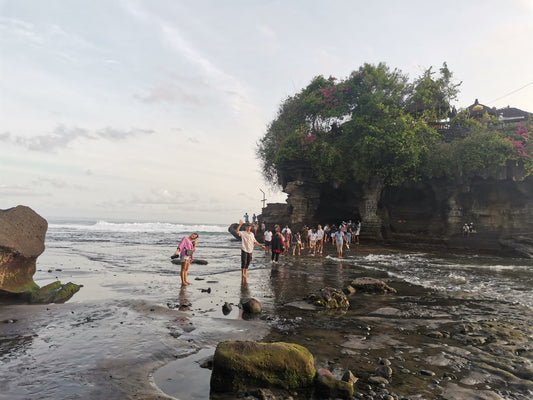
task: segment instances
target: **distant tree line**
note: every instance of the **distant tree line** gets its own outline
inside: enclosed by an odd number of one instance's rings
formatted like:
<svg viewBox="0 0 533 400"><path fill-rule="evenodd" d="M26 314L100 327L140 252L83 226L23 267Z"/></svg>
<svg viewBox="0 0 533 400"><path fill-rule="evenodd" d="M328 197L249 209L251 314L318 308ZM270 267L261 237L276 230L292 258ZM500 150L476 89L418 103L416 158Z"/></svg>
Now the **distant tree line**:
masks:
<svg viewBox="0 0 533 400"><path fill-rule="evenodd" d="M450 178L494 170L512 160L521 165L529 173L533 172L533 164L530 140L531 125L509 124L505 125L487 114L477 119L471 118L467 110L457 113L451 105L458 95L460 83L456 83L445 62L437 73L430 67L412 81L398 69L391 70L384 62L377 65L365 64L344 80L317 76L301 91L283 101L274 120L268 125L266 133L259 141L257 151L265 178L273 184L279 184L279 173L288 161L306 162L320 181L342 183L348 180L367 182L372 178L377 178L387 185L398 185L405 182L433 178ZM448 129L463 133L451 138L443 132Z"/></svg>

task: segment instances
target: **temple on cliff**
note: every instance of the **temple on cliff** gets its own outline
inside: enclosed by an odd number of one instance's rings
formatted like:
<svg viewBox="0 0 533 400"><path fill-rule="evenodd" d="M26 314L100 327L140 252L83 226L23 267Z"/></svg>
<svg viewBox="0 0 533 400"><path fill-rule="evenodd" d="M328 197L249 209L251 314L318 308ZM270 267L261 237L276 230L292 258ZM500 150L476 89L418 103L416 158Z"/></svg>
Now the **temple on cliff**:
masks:
<svg viewBox="0 0 533 400"><path fill-rule="evenodd" d="M531 119L533 116L533 114L513 107L508 106L504 108L500 108L490 107L483 104L479 103L478 99L475 99L475 102L471 105L467 107L469 114L472 118L480 118L486 114L496 117L501 121L505 123L511 123L525 121Z"/></svg>

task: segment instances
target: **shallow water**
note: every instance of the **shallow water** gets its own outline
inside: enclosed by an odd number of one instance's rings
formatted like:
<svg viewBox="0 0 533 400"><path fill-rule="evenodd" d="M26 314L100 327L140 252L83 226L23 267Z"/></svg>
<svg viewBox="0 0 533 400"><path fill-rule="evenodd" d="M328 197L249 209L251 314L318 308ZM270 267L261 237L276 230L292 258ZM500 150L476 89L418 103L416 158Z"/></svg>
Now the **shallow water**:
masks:
<svg viewBox="0 0 533 400"><path fill-rule="evenodd" d="M497 373L480 367L484 362L495 366L498 356L508 364L506 372L521 375L513 370L515 361L525 371L531 371L533 338L519 344L521 356L516 361L505 352L507 348L493 347L492 351L503 351L503 355L492 354L487 348L466 343L480 332L472 332L462 343L460 334L455 332L459 324L487 320L504 322L527 334L533 315L533 260L413 253L362 245L358 251L353 249L338 260L331 251L326 257L283 257L279 265L274 267L260 249L256 247L248 281L244 284L240 278L240 244L221 226L191 226L171 224L87 222L68 222L50 223L44 254L39 257L35 279L41 286L56 280L84 284L83 288L66 304L42 306L3 305L0 311L0 340L0 399L75 399L143 397L155 398L163 392L180 399L205 399L208 392L210 371L199 367L197 360L212 351L221 340L284 340L303 344L313 352L318 367L324 366L338 372L349 368L364 381L375 370L377 357L390 357L395 371L390 388L413 398L457 398L458 390L486 390L508 399L527 399L531 393L531 375L525 374L511 386L506 385ZM358 276L372 276L385 279L400 292L395 296L358 295L350 299L351 307L347 313L320 313L299 308L297 302L309 293L325 286L341 287ZM196 258L207 260L209 265L192 264L190 271L192 285L182 290L179 285L179 268L168 260L181 236L199 231L200 240ZM263 306L262 319L245 320L237 304L246 297L258 298ZM423 368L437 370L438 384L416 373ZM439 341L425 335L432 330L448 331L454 334ZM458 379L448 383L441 378L445 372L453 373ZM228 316L221 313L224 302L234 304ZM186 302L191 304L187 311L179 311L176 307Z"/></svg>

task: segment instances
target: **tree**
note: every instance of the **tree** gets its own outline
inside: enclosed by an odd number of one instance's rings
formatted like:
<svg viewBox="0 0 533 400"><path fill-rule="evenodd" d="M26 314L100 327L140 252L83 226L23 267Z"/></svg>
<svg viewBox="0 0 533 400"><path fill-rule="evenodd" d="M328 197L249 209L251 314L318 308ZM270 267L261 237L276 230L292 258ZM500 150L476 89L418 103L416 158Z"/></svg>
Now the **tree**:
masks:
<svg viewBox="0 0 533 400"><path fill-rule="evenodd" d="M376 178L388 186L421 179L474 173L486 168L501 166L508 160L518 160L533 171L527 128L519 134L499 132L489 122L484 125L460 114L451 123L461 123L470 136L448 140L436 130L437 122L449 116L451 103L457 95L459 85L452 82L452 74L444 62L437 79L430 68L412 82L398 69L391 70L384 62L377 65L365 64L341 82L334 78L315 77L310 84L295 95L287 98L281 105L276 118L269 124L266 133L258 144L257 153L263 165L263 173L267 180L274 184L280 183L279 174L286 162L297 161L307 163L319 180L341 183L351 179L363 183Z"/></svg>
<svg viewBox="0 0 533 400"><path fill-rule="evenodd" d="M444 63L440 70L440 77L434 80L434 73L431 67L424 71L422 75L414 81L411 95L408 101L408 109L413 114L423 118L428 122L436 122L448 118L451 108L451 103L456 99L461 83L455 84L452 81L453 75L449 70L446 63Z"/></svg>

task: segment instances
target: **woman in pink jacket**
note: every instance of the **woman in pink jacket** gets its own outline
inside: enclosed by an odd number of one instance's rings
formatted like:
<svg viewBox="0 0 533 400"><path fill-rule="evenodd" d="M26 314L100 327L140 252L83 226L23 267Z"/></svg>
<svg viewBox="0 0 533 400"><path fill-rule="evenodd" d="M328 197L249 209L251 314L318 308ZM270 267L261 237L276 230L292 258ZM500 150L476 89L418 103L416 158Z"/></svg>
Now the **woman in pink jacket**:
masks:
<svg viewBox="0 0 533 400"><path fill-rule="evenodd" d="M171 258L175 258L180 257L181 265L181 277L182 287L190 284L187 279L188 271L190 264L193 259L193 254L196 249L196 245L198 241L198 233L194 233L189 236L183 237L179 244L175 253Z"/></svg>

